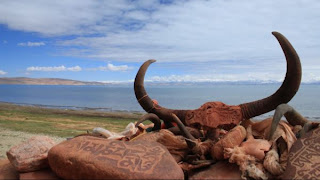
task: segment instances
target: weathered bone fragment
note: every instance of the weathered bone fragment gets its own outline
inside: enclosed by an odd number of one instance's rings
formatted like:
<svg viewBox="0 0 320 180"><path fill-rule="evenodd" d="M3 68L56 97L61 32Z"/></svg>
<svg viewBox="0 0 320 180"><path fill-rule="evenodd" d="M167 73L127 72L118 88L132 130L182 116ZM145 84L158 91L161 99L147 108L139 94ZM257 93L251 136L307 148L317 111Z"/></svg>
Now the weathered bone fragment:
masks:
<svg viewBox="0 0 320 180"><path fill-rule="evenodd" d="M247 132L246 131L243 126L239 125L237 126L231 130L215 144L211 150L211 157L216 158L214 159L220 160L224 159L224 149L227 148L233 148L240 145L246 137Z"/></svg>
<svg viewBox="0 0 320 180"><path fill-rule="evenodd" d="M276 142L274 142L272 148L268 153L267 151L263 164L264 168L273 175L275 176L279 176L280 175L284 172L285 168L286 167L281 166L280 161L279 154L278 154Z"/></svg>
<svg viewBox="0 0 320 180"><path fill-rule="evenodd" d="M103 128L99 127L93 129L93 134L98 134L103 136L108 139L120 139L126 137L128 138L134 135L138 130L133 123L130 123L126 126L125 130L119 133L111 132L110 131Z"/></svg>

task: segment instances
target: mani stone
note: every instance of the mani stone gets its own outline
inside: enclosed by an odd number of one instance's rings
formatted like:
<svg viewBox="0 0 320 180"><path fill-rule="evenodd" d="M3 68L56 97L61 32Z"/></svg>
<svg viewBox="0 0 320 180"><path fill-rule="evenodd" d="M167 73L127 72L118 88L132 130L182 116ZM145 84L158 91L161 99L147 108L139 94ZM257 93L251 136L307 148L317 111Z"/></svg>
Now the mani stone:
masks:
<svg viewBox="0 0 320 180"><path fill-rule="evenodd" d="M219 161L215 164L214 164L207 168L191 172L189 176L189 180L204 179L202 180L209 179L207 180L216 179L241 179L241 171L239 170L239 166L236 164L232 164L225 160L226 161Z"/></svg>
<svg viewBox="0 0 320 180"><path fill-rule="evenodd" d="M60 178L55 175L51 170L51 169L47 168L49 169L44 169L37 171L25 173L20 173L19 178L21 180L59 180Z"/></svg>
<svg viewBox="0 0 320 180"><path fill-rule="evenodd" d="M29 139L25 142L21 144L17 145L13 147L8 151L7 152L7 156L12 165L14 166L17 171L22 172L29 172L39 170L48 167L48 162L47 158L48 152L55 144L53 140L48 137L44 136L36 136Z"/></svg>
<svg viewBox="0 0 320 180"><path fill-rule="evenodd" d="M288 161L287 166L285 172L281 175L280 179L319 179L320 175L320 126L310 132L306 133L305 137L299 139L295 142L290 150L288 157Z"/></svg>
<svg viewBox="0 0 320 180"><path fill-rule="evenodd" d="M51 169L60 177L64 179L184 179L184 175L183 172L166 148L157 142L150 142L138 141L130 142L114 140L109 140L95 137L85 136L81 136L61 143L55 146L49 151L48 158Z"/></svg>
<svg viewBox="0 0 320 180"><path fill-rule="evenodd" d="M9 160L7 159L3 159L1 160L0 161L0 180L15 179L19 179L19 174L11 164Z"/></svg>

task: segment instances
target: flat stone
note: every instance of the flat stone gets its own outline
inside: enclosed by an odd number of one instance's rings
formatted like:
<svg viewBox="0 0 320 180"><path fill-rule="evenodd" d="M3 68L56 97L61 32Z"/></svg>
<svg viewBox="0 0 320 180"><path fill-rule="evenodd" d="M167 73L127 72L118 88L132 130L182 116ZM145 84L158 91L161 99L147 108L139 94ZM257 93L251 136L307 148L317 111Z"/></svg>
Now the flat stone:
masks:
<svg viewBox="0 0 320 180"><path fill-rule="evenodd" d="M66 179L184 179L184 175L183 172L165 147L157 142L149 142L139 141L129 142L114 140L109 140L93 137L86 136L81 136L61 143L55 146L49 151L48 158L51 169L60 177Z"/></svg>
<svg viewBox="0 0 320 180"><path fill-rule="evenodd" d="M311 131L306 134L304 138L298 139L293 145L289 153L287 166L285 171L281 177L283 179L319 179L320 171L320 128Z"/></svg>
<svg viewBox="0 0 320 180"><path fill-rule="evenodd" d="M15 179L19 179L19 174L11 164L9 160L7 159L3 159L1 160L0 161L0 180Z"/></svg>
<svg viewBox="0 0 320 180"><path fill-rule="evenodd" d="M48 180L56 180L61 179L54 173L53 173L51 169L45 169L41 170L32 172L24 173L20 173L20 180L39 180L43 179Z"/></svg>
<svg viewBox="0 0 320 180"><path fill-rule="evenodd" d="M25 142L21 144L17 145L13 147L7 152L7 156L11 163L15 168L17 171L22 172L29 172L38 170L49 167L48 166L48 162L47 157L49 149L55 145L54 141L48 137L44 136L36 136L29 139Z"/></svg>
<svg viewBox="0 0 320 180"><path fill-rule="evenodd" d="M241 172L238 165L229 163L228 161L219 161L215 164L214 164L207 168L198 170L198 171L191 172L189 176L189 180L204 179L202 180L209 179L207 180L216 179L241 179Z"/></svg>

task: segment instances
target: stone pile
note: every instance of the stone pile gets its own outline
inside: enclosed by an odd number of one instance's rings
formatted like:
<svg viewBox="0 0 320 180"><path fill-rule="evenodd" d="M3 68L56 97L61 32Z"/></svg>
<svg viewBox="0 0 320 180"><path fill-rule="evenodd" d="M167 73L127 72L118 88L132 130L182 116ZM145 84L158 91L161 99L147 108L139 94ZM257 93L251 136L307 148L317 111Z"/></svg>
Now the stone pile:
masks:
<svg viewBox="0 0 320 180"><path fill-rule="evenodd" d="M225 159L218 160L214 163L205 163L198 165L193 165L182 162L180 157L184 156L187 145L180 136L176 136L168 130L159 130L161 131L148 133L145 132L134 138L129 140L117 139L108 139L105 137L88 134L76 137L57 144L49 138L44 136L34 137L23 143L13 147L7 152L8 160L0 160L0 180L3 179L239 179L243 178L240 164L232 163ZM288 155L288 161L286 171L276 178L283 179L307 179L318 178L320 159L320 128L316 128L308 133L302 138L298 139L293 145ZM240 133L244 132L242 128L237 127ZM239 140L245 138L238 136ZM225 138L220 142L226 142Z"/></svg>

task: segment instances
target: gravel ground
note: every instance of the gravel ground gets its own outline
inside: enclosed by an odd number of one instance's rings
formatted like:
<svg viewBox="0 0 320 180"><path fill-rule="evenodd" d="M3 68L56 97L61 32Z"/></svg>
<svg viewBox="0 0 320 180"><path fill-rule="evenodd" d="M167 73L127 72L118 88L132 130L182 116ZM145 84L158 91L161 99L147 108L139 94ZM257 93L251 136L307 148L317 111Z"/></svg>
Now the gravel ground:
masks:
<svg viewBox="0 0 320 180"><path fill-rule="evenodd" d="M44 134L35 134L17 131L13 131L8 129L5 129L0 127L0 159L3 159L7 157L6 155L6 151L7 151L12 147L19 144L28 139L34 136L37 136L42 135ZM64 138L47 135L45 135L53 139L57 143L62 141L66 139Z"/></svg>

